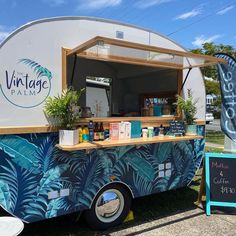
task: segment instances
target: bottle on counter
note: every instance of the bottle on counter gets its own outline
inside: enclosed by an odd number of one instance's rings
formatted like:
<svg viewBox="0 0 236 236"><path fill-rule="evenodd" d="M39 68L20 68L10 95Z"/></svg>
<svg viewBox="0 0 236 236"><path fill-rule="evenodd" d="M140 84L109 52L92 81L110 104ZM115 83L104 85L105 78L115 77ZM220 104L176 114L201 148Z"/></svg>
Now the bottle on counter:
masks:
<svg viewBox="0 0 236 236"><path fill-rule="evenodd" d="M83 142L82 133L83 135L82 131L83 133L83 127L79 127L78 131L79 133L79 143Z"/></svg>
<svg viewBox="0 0 236 236"><path fill-rule="evenodd" d="M109 129L105 129L104 132L104 140L110 139L109 138L109 133L110 133Z"/></svg>
<svg viewBox="0 0 236 236"><path fill-rule="evenodd" d="M161 123L159 130L159 136L164 136L164 128L162 124Z"/></svg>
<svg viewBox="0 0 236 236"><path fill-rule="evenodd" d="M103 124L101 121L99 131L99 140L102 141L104 140L104 131Z"/></svg>
<svg viewBox="0 0 236 236"><path fill-rule="evenodd" d="M85 126L82 130L82 136L83 142L88 142L89 140L89 132L88 127Z"/></svg>
<svg viewBox="0 0 236 236"><path fill-rule="evenodd" d="M94 125L92 120L90 120L88 125L89 135L89 141L92 142L94 141Z"/></svg>
<svg viewBox="0 0 236 236"><path fill-rule="evenodd" d="M100 138L99 133L99 127L97 122L96 121L94 128L94 141L99 141Z"/></svg>
<svg viewBox="0 0 236 236"><path fill-rule="evenodd" d="M149 106L149 116L153 116L154 114L154 105L151 103Z"/></svg>

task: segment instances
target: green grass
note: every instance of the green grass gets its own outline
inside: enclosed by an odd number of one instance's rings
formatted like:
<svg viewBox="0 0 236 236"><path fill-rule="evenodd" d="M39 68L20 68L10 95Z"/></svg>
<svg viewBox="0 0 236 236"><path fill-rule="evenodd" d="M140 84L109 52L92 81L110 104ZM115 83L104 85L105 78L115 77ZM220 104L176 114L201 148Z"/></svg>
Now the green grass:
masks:
<svg viewBox="0 0 236 236"><path fill-rule="evenodd" d="M206 147L205 148L205 152L219 153L223 153L224 152L222 148Z"/></svg>
<svg viewBox="0 0 236 236"><path fill-rule="evenodd" d="M216 144L220 144L224 145L224 134L220 131L211 131L207 130L206 133L206 142L214 143Z"/></svg>

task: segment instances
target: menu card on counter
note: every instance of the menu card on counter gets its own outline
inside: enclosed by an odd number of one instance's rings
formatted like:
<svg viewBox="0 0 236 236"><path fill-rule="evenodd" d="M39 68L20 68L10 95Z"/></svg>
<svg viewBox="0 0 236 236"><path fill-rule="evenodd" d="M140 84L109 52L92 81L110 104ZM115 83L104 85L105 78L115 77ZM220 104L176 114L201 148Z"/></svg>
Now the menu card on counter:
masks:
<svg viewBox="0 0 236 236"><path fill-rule="evenodd" d="M215 206L236 207L236 154L225 154L211 153L207 153L205 158L206 176L206 202L207 200L206 211L207 215L211 214L210 206Z"/></svg>
<svg viewBox="0 0 236 236"><path fill-rule="evenodd" d="M179 136L183 136L185 133L185 126L183 121L171 121L170 124L170 131L169 129L170 135Z"/></svg>

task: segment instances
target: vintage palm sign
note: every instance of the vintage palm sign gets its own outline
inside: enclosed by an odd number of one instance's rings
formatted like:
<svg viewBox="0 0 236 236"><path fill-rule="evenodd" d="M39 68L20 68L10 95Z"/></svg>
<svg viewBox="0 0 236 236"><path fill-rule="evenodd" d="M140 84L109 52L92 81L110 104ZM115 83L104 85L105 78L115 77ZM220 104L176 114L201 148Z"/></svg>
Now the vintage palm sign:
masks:
<svg viewBox="0 0 236 236"><path fill-rule="evenodd" d="M51 85L52 73L46 68L42 66L36 62L32 60L23 58L18 61L13 69L6 69L4 74L2 83L0 85L0 89L6 100L15 106L23 108L30 108L38 106L47 98L49 94L51 89Z"/></svg>

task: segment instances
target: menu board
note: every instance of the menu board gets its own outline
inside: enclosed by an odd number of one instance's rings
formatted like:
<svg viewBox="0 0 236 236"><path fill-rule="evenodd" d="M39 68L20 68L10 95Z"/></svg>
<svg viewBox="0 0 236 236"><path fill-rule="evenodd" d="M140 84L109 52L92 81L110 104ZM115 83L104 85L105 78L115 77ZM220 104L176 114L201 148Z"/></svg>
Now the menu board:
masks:
<svg viewBox="0 0 236 236"><path fill-rule="evenodd" d="M236 207L236 154L225 154L211 153L207 153L205 158L206 174L206 186L207 208L207 215L210 215L210 206L228 206L232 207L232 206Z"/></svg>
<svg viewBox="0 0 236 236"><path fill-rule="evenodd" d="M177 136L181 136L185 134L185 126L183 121L171 121L170 124L170 134Z"/></svg>

